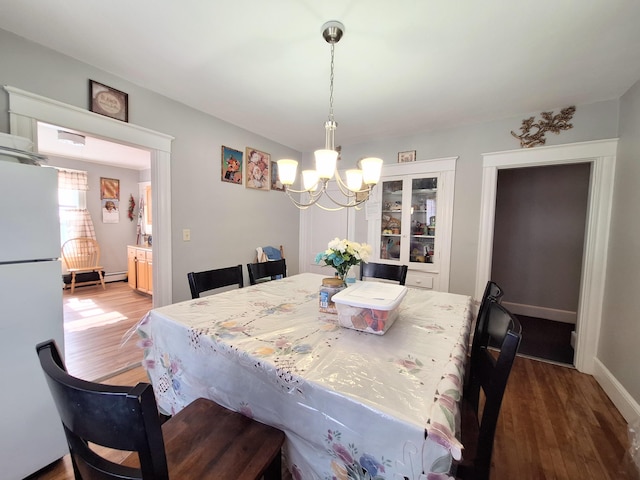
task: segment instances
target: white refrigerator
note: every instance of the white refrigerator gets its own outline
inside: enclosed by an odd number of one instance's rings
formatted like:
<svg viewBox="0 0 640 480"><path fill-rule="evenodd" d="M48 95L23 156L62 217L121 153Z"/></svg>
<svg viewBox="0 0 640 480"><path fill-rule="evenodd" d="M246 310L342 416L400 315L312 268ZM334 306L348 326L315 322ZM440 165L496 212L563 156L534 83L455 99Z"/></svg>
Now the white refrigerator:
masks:
<svg viewBox="0 0 640 480"><path fill-rule="evenodd" d="M35 348L37 343L53 338L62 350L64 340L58 204L57 189L57 171L52 168L16 163L0 156L0 364L1 368L0 417L0 479L18 480L42 468L66 454L68 450L61 423L42 372Z"/></svg>

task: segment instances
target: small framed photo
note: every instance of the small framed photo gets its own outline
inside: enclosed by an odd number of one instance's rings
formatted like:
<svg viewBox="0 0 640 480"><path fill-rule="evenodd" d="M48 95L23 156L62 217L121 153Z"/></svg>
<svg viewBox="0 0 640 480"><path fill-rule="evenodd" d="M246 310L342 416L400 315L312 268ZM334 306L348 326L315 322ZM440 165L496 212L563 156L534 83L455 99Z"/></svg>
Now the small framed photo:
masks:
<svg viewBox="0 0 640 480"><path fill-rule="evenodd" d="M100 195L101 200L109 199L112 200L119 200L120 189L119 188L119 180L115 179L100 177Z"/></svg>
<svg viewBox="0 0 640 480"><path fill-rule="evenodd" d="M119 200L103 200L102 205L102 219L103 223L119 223Z"/></svg>
<svg viewBox="0 0 640 480"><path fill-rule="evenodd" d="M221 181L242 185L243 173L243 152L224 146L221 147Z"/></svg>
<svg viewBox="0 0 640 480"><path fill-rule="evenodd" d="M409 151L399 152L398 155L398 163L401 163L412 162L416 161L416 150L412 150L414 151Z"/></svg>
<svg viewBox="0 0 640 480"><path fill-rule="evenodd" d="M89 80L90 86L90 111L96 113L110 117L121 121L128 122L128 94L102 84L93 80Z"/></svg>
<svg viewBox="0 0 640 480"><path fill-rule="evenodd" d="M284 185L280 182L278 174L278 167L277 162L271 160L271 190L281 191L285 191Z"/></svg>
<svg viewBox="0 0 640 480"><path fill-rule="evenodd" d="M245 186L249 188L268 191L271 183L270 176L271 165L270 154L258 150L247 146L246 151Z"/></svg>

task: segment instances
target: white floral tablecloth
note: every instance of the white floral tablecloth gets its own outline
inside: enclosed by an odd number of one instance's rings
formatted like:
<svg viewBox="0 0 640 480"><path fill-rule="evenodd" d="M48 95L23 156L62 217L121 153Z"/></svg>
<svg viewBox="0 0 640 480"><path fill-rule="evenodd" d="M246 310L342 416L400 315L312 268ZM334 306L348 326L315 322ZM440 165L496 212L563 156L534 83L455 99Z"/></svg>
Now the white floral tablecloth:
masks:
<svg viewBox="0 0 640 480"><path fill-rule="evenodd" d="M461 447L454 433L459 431L458 411L471 318L471 298L466 296L410 288L400 307L398 319L383 336L375 335L339 327L335 315L319 313L318 291L323 275L306 273L151 310L139 323L138 332L144 352L144 364L154 388L159 406L166 413L174 414L198 397L207 397L223 405L286 431L285 459L294 479L369 479L418 480L448 478L453 458L459 458Z"/></svg>

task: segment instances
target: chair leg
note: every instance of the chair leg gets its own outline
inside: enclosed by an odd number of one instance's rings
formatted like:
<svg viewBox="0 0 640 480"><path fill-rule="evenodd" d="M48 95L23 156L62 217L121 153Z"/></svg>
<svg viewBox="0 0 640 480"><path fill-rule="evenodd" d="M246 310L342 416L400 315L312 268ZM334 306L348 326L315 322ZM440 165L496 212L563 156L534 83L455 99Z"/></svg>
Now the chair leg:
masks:
<svg viewBox="0 0 640 480"><path fill-rule="evenodd" d="M72 275L71 280L71 294L75 293L74 292L76 276L76 274L77 273L73 272L70 274Z"/></svg>
<svg viewBox="0 0 640 480"><path fill-rule="evenodd" d="M271 463L267 468L263 476L264 480L282 480L282 456L281 451L274 459Z"/></svg>
<svg viewBox="0 0 640 480"><path fill-rule="evenodd" d="M106 288L103 276L101 271L99 269L98 273L100 280L101 283L104 290L105 289L106 291Z"/></svg>

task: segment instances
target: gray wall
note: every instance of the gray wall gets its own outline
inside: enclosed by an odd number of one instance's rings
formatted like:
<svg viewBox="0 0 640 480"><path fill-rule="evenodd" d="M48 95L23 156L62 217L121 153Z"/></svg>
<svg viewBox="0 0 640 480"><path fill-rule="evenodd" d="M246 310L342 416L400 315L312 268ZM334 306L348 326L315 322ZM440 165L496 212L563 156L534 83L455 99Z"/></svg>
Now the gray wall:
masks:
<svg viewBox="0 0 640 480"><path fill-rule="evenodd" d="M590 163L505 169L498 172L491 279L501 285L507 286L502 301L573 312L578 310L589 189ZM541 318L552 318L540 313Z"/></svg>
<svg viewBox="0 0 640 480"><path fill-rule="evenodd" d="M621 99L620 130L614 192L612 223L606 277L606 289L598 357L604 365L623 386L636 401L640 403L640 376L637 369L640 364L640 350L637 343L640 338L640 310L638 302L638 294L640 287L640 228L638 208L640 204L640 82L637 82Z"/></svg>
<svg viewBox="0 0 640 480"><path fill-rule="evenodd" d="M539 112L525 112L520 116L483 123L405 137L379 139L373 142L343 147L341 156L344 161L355 161L364 156L380 156L387 162L396 162L398 151L417 150L417 160L454 156L459 156L456 171L450 285L450 292L474 295L477 257L482 179L482 154L520 148L518 140L511 136L510 131L518 133L523 119L533 116L539 119L540 111L553 109L557 113L562 106L542 106ZM574 127L557 135L551 133L546 135L548 145L553 145L618 137L618 99L578 106L572 122ZM357 212L356 229L359 242L365 240L367 234L365 212Z"/></svg>
<svg viewBox="0 0 640 480"><path fill-rule="evenodd" d="M82 108L88 108L88 80L93 79L129 94L129 122L176 137L172 146L171 167L173 299L178 301L190 298L186 275L190 271L251 262L255 256L255 246L284 245L290 274L298 273L299 212L282 192L249 190L240 185L221 183L221 145L243 151L249 146L270 153L273 158L301 158L301 153L166 98L140 86L21 38L0 29L0 84L12 86ZM0 132L9 133L8 96L2 89L0 98ZM191 242L183 242L181 231L185 228L191 229Z"/></svg>

